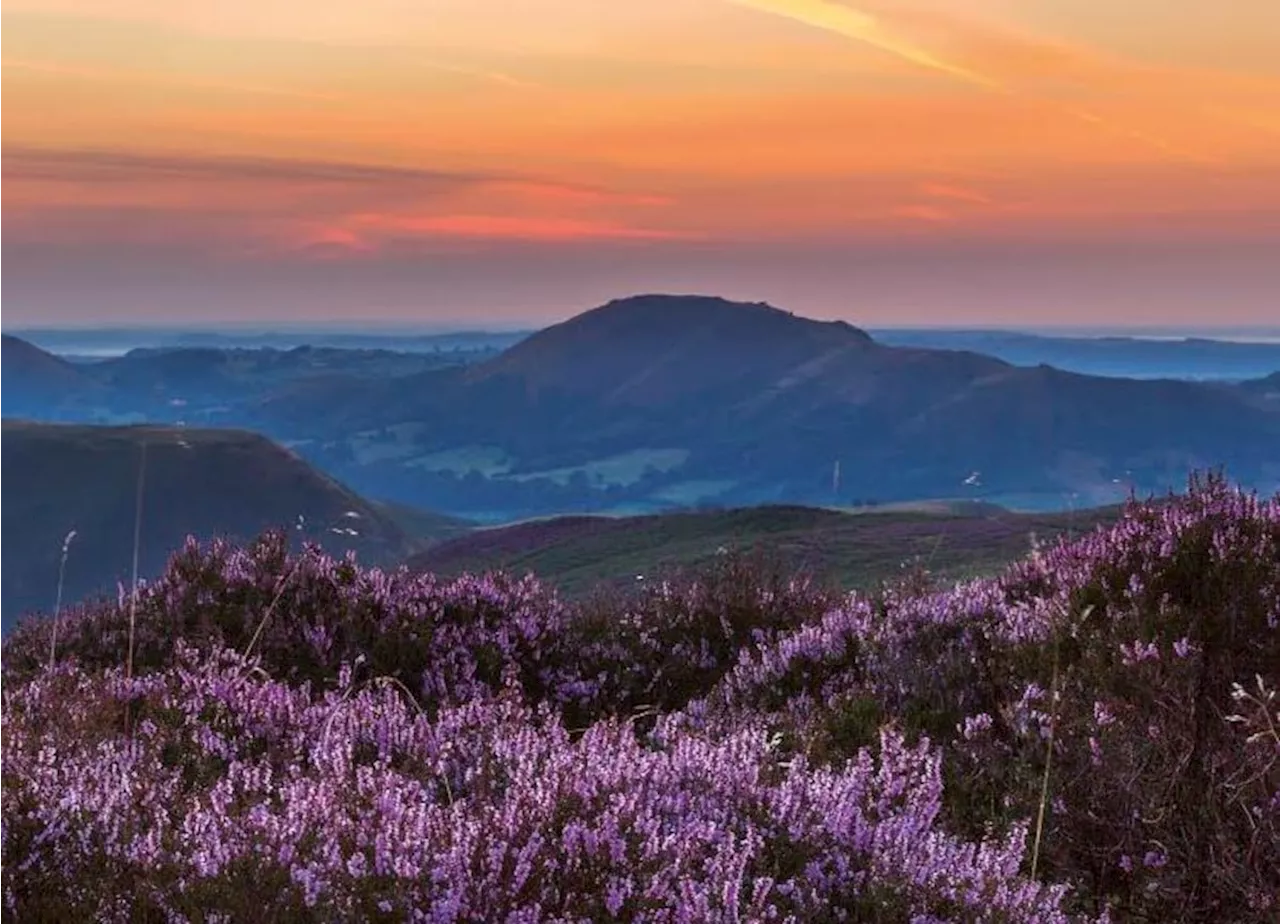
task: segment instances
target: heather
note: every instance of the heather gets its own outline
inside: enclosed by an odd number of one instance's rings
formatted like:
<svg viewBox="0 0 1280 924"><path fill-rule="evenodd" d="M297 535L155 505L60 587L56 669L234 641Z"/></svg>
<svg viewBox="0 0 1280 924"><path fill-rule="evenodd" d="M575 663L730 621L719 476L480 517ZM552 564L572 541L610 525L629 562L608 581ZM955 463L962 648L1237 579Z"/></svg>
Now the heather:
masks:
<svg viewBox="0 0 1280 924"><path fill-rule="evenodd" d="M567 603L533 579L494 575L447 580L364 568L308 549L292 557L278 535L248 547L187 545L155 584L61 614L27 621L4 645L4 903L20 920L825 921L1272 921L1280 908L1280 620L1280 498L1260 499L1213 477L1166 503L1133 504L1115 526L1039 549L996 578L937 588L922 575L866 595L838 595L760 563L729 557L703 572L629 593Z"/></svg>
<svg viewBox="0 0 1280 924"><path fill-rule="evenodd" d="M570 606L533 578L494 574L450 578L358 567L352 557L334 559L312 545L291 557L284 534L269 533L247 548L216 540L204 548L191 540L173 557L165 574L130 600L122 587L117 601L94 601L55 621L32 618L5 645L5 678L24 679L46 668L52 650L90 671L120 665L132 630L135 673L158 669L170 663L180 641L206 651L221 646L246 653L274 679L331 688L343 666L353 666L362 677L379 677L400 683L428 713L515 684L530 702L551 701L581 720L643 708L673 709L710 690L743 651L817 618L838 599L813 582L783 574L763 558L730 556L703 571L653 583L630 595L603 592Z"/></svg>
<svg viewBox="0 0 1280 924"><path fill-rule="evenodd" d="M1133 505L1117 526L1035 553L994 580L968 582L941 594L892 588L875 599L853 598L770 646L744 654L712 696L687 710L699 724L732 726L744 712L771 714L799 750L832 760L869 741L884 721L947 743L947 815L958 830L978 832L993 824L1043 814L1038 869L1074 882L1078 904L1095 910L1105 905L1140 920L1272 920L1280 908L1280 720L1274 695L1280 667L1280 499L1262 500L1212 479L1193 482L1189 495L1172 504Z"/></svg>

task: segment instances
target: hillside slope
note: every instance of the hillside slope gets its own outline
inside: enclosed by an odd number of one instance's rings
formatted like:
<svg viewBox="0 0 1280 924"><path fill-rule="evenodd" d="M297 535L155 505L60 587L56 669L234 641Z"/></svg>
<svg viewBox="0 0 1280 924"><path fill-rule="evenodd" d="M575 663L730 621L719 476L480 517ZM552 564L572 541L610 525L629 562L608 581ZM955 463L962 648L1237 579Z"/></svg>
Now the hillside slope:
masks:
<svg viewBox="0 0 1280 924"><path fill-rule="evenodd" d="M590 397L609 406L656 406L673 401L682 402L746 381L783 377L806 365L839 363L879 349L866 333L843 322L812 322L761 303L744 304L713 297L642 295L611 302L540 331L505 351L501 356L468 371L471 382L507 377L519 379L533 392L549 391Z"/></svg>
<svg viewBox="0 0 1280 924"><path fill-rule="evenodd" d="M5 416L13 416L43 411L73 396L88 395L93 392L92 382L76 366L22 339L7 334L0 336L0 398Z"/></svg>
<svg viewBox="0 0 1280 924"><path fill-rule="evenodd" d="M139 467L144 443L146 451L140 555L140 574L155 575L190 533L202 538L223 535L244 540L276 527L288 529L295 539L315 541L334 554L352 550L371 564L393 562L421 547L391 516L264 437L242 431L152 427L99 427L41 424L6 420L3 424L3 526L6 541L3 562L3 622L7 629L19 614L30 609L51 609L55 601L60 553L66 534L77 531L66 563L64 602L99 592L115 593L116 581L129 581Z"/></svg>
<svg viewBox="0 0 1280 924"><path fill-rule="evenodd" d="M904 568L918 563L943 577L973 576L992 572L1027 553L1033 536L1046 541L1117 519L1122 508L1111 507L1059 514L1018 514L992 507L939 506L935 509L846 511L798 506L776 506L631 517L560 517L476 531L433 547L409 559L410 569L447 575L492 570L532 573L572 596L590 590L599 583L629 583L677 568L698 567L727 552L765 553L784 567L800 569L848 588L867 587L902 574Z"/></svg>

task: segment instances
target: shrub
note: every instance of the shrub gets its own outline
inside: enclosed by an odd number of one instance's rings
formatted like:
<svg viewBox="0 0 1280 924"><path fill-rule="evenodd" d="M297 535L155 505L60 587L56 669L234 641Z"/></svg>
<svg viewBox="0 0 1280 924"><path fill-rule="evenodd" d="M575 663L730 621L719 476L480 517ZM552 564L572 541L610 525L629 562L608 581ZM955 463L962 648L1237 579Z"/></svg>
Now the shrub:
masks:
<svg viewBox="0 0 1280 924"><path fill-rule="evenodd" d="M1118 525L1035 554L999 577L932 594L888 592L876 600L856 599L743 660L695 714L730 726L741 711L763 707L789 723L794 744L815 758L836 761L868 741L874 721L893 721L909 735L930 735L948 754L946 817L953 828L970 836L1036 816L1047 799L1038 870L1077 885L1076 900L1095 911L1108 904L1125 917L1181 921L1272 920L1280 887L1280 764L1265 733L1245 748L1231 715L1233 685L1253 676L1274 690L1280 665L1280 497L1266 502L1213 478L1193 481L1187 496L1159 505L1132 504Z"/></svg>

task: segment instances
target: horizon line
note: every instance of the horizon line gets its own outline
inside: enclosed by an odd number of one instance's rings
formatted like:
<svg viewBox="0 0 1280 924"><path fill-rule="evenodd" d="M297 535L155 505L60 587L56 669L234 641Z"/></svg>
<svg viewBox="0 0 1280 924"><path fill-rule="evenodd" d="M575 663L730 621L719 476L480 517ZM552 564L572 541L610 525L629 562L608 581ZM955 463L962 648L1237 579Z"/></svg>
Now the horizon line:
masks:
<svg viewBox="0 0 1280 924"><path fill-rule="evenodd" d="M370 336L410 333L425 336L444 336L470 334L491 335L530 333L575 317L575 315L546 320L532 318L515 321L504 320L492 326L472 320L415 322L393 317L369 318L358 321L319 320L312 322L294 320L216 321L203 319L180 325L128 320L89 323L0 325L0 333L14 336L33 335L110 334L148 333L153 334L227 334L264 336L309 333L355 336ZM1108 324L1038 323L1026 325L996 322L950 323L910 322L890 323L860 323L846 319L810 317L791 312L797 318L819 322L843 320L869 331L917 331L969 333L1015 333L1052 335L1088 332L1093 336L1137 334L1178 336L1199 334L1280 336L1280 325L1252 324Z"/></svg>

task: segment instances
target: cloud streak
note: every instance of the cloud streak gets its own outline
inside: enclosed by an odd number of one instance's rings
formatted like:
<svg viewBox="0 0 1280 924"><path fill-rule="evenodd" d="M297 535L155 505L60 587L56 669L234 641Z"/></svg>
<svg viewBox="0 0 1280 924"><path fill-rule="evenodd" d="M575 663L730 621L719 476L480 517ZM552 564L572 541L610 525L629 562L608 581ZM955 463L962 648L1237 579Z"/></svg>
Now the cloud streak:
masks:
<svg viewBox="0 0 1280 924"><path fill-rule="evenodd" d="M299 159L183 154L161 154L99 149L61 149L7 144L1 156L5 180L64 183L89 186L176 181L216 184L233 183L287 183L341 187L358 187L388 189L408 195L459 190L478 186L501 187L519 194L561 201L611 201L650 205L670 204L666 196L638 194L591 185L567 182L514 172L453 170Z"/></svg>
<svg viewBox="0 0 1280 924"><path fill-rule="evenodd" d="M687 232L650 227L625 217L628 207L652 208L672 203L667 198L549 180L513 172L449 170L291 159L142 153L106 150L61 150L12 145L3 150L3 178L12 184L5 229L13 240L74 245L100 238L128 239L146 247L206 243L212 253L285 251L318 246L340 253L373 252L398 243L458 241L568 242L685 239Z"/></svg>
<svg viewBox="0 0 1280 924"><path fill-rule="evenodd" d="M5 229L12 241L75 248L100 240L130 241L141 248L206 250L210 255L267 254L319 247L334 257L376 252L400 242L550 242L643 240L672 237L672 233L637 227L612 211L627 206L654 206L668 202L660 197L634 195L585 184L563 183L513 171L455 170L299 159L150 153L114 150L64 150L12 145L3 148L3 175L10 187Z"/></svg>
<svg viewBox="0 0 1280 924"><path fill-rule="evenodd" d="M165 179L206 180L214 182L239 181L291 181L334 184L466 185L496 182L537 182L533 178L511 174L439 170L350 163L250 157L139 153L122 150L45 148L11 144L3 149L3 171L7 179L64 181L74 183L148 182Z"/></svg>
<svg viewBox="0 0 1280 924"><path fill-rule="evenodd" d="M925 48L890 31L875 16L831 0L726 0L731 4L788 19L871 46L926 70L947 76L962 83L1001 95L1036 99L1040 103L1050 105L1063 115L1131 140L1176 158L1203 164L1217 163L1213 158L1181 148L1162 138L1107 119L1091 110L1044 100L995 76L937 55Z"/></svg>
<svg viewBox="0 0 1280 924"><path fill-rule="evenodd" d="M131 83L177 85L191 88L260 96L338 103L351 100L349 95L234 82L177 77L171 74L114 68L94 68L20 59L8 59L1 64L5 69L76 78L89 81L110 81Z"/></svg>
<svg viewBox="0 0 1280 924"><path fill-rule="evenodd" d="M864 43L925 69L945 74L960 81L990 90L1002 91L1006 89L1001 82L989 76L941 58L926 50L887 31L875 16L826 0L728 0L736 5L783 17Z"/></svg>
<svg viewBox="0 0 1280 924"><path fill-rule="evenodd" d="M469 214L453 214L418 216L402 215L362 214L351 217L348 229L358 240L365 240L366 233L390 236L437 236L489 240L511 240L537 242L559 242L605 240L688 240L692 235L677 231L634 227L602 220L564 218L553 216L524 216Z"/></svg>

